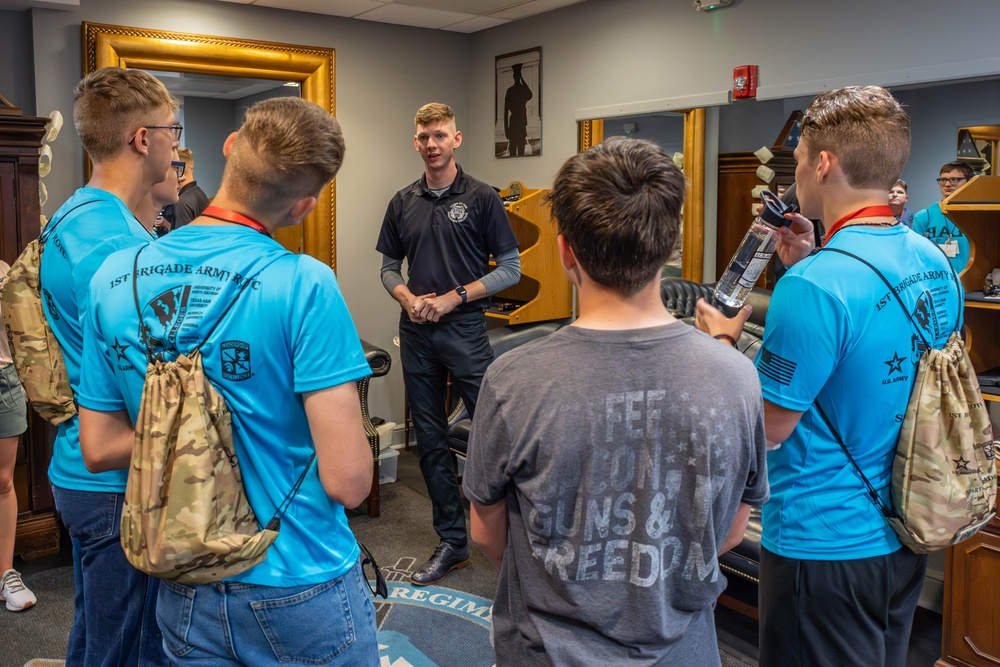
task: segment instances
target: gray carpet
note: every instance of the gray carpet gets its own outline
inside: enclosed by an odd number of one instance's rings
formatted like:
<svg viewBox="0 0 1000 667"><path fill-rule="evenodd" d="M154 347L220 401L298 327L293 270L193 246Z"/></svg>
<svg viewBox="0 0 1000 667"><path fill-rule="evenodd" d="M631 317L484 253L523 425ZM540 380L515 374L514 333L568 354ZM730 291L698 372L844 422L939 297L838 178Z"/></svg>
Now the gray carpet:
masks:
<svg viewBox="0 0 1000 667"><path fill-rule="evenodd" d="M490 667L493 663L489 642L489 607L497 582L497 570L477 551L473 549L471 566L453 572L437 586L418 588L408 584L409 574L433 552L437 539L431 527L431 508L426 496L399 482L382 486L382 517L375 519L351 513L350 523L358 538L372 551L389 583L390 600L376 601L384 663L452 667ZM71 567L60 567L25 575L25 581L40 599L34 608L18 614L0 612L0 646L4 647L1 667L21 667L33 659L63 657L72 621L73 583ZM721 653L723 667L753 667L753 663L723 649ZM34 662L31 667L49 667L60 663Z"/></svg>
<svg viewBox="0 0 1000 667"><path fill-rule="evenodd" d="M73 614L73 603L74 589L72 567L64 567L23 575L24 582L35 594L39 602L33 607L23 612L9 613L0 605L0 644L3 653L0 663L4 667L20 667L35 658L61 658L65 655Z"/></svg>

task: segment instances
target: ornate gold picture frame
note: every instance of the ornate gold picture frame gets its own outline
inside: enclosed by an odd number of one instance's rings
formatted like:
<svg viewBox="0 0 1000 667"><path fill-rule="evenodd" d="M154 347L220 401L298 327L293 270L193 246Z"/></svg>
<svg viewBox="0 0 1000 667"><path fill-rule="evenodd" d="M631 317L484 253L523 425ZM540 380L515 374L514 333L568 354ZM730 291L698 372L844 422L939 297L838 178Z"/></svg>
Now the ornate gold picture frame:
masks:
<svg viewBox="0 0 1000 667"><path fill-rule="evenodd" d="M83 22L83 53L84 75L106 66L299 82L302 97L335 113L335 49L304 46L213 36L172 32ZM278 230L275 239L294 252L305 252L336 269L335 185L331 183L323 190L316 207L299 225ZM85 169L89 178L89 161Z"/></svg>

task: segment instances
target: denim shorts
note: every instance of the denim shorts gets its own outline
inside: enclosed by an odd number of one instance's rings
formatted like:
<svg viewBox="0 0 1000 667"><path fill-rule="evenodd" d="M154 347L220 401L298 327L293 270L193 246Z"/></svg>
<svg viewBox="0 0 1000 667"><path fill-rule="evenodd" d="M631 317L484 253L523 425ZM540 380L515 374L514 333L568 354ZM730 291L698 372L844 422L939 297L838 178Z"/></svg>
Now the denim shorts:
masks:
<svg viewBox="0 0 1000 667"><path fill-rule="evenodd" d="M0 368L0 438L14 437L23 434L27 428L27 410L24 392L13 364Z"/></svg>

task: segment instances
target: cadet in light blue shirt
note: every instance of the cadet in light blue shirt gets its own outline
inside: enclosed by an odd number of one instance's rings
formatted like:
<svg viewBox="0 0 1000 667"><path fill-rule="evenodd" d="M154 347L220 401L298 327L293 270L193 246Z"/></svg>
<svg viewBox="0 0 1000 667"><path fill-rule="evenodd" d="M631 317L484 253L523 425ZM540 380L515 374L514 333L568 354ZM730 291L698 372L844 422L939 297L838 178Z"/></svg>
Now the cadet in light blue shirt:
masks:
<svg viewBox="0 0 1000 667"><path fill-rule="evenodd" d="M870 86L832 90L815 97L803 117L800 144L795 148L797 194L803 215L789 214L790 226L783 228L777 251L785 265L793 265L777 285L768 308L763 344L756 360L763 390L771 498L763 508L759 598L760 619L759 664L763 667L794 665L904 665L913 616L923 583L927 558L901 545L832 432L833 428L883 500L888 500L893 455L914 381L915 364L923 352L923 339L939 348L961 324L962 289L948 259L930 242L899 224L885 198L909 157L910 119L887 90ZM713 334L738 335L746 315L729 320L703 301L698 306L699 325ZM811 218L822 220L828 229L825 249L814 255Z"/></svg>
<svg viewBox="0 0 1000 667"><path fill-rule="evenodd" d="M316 105L296 97L263 100L248 110L244 124L224 145L227 163L218 195L198 219L141 250L126 249L110 257L91 283L91 309L85 321L85 364L89 369L79 396L83 456L95 470L128 466L146 367L146 349L171 360L201 344L205 374L223 396L233 416L234 439L246 495L259 522L267 522L305 471L309 470L282 518L279 535L260 564L219 584L185 585L163 580L156 613L164 633L164 644L172 663L274 665L284 664L371 665L378 663L374 609L358 560L359 548L348 526L344 508L360 505L372 486L373 459L362 424L356 381L371 373L332 269L309 256L292 254L270 237L277 228L297 223L313 209L324 186L337 173L344 157L344 138L336 119ZM140 326L148 328L144 344Z"/></svg>
<svg viewBox="0 0 1000 667"><path fill-rule="evenodd" d="M181 131L175 116L177 102L156 78L142 71L106 67L88 76L77 86L74 113L75 128L93 164L93 174L87 185L76 192L54 215L46 236L40 276L45 315L62 349L73 393L80 392L83 340L82 321L86 313L90 279L107 256L119 249L151 242L152 238L133 214L153 185L165 180ZM126 472L89 473L80 454L78 417L60 424L55 440L49 474L56 506L72 539L76 593L74 615L66 664L166 665L152 609L157 583L129 565L120 546L119 528Z"/></svg>
<svg viewBox="0 0 1000 667"><path fill-rule="evenodd" d="M956 272L960 273L964 271L970 259L970 249L969 240L959 226L944 215L939 201L913 215L912 229L940 246ZM941 167L937 182L940 188L943 200L967 183L974 175L973 169L965 162L958 161L947 163Z"/></svg>

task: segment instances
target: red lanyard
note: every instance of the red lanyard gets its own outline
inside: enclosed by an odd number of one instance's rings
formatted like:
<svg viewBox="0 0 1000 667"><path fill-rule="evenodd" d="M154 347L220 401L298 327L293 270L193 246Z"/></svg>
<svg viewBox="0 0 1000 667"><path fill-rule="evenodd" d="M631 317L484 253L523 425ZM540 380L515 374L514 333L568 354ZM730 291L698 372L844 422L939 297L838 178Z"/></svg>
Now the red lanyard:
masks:
<svg viewBox="0 0 1000 667"><path fill-rule="evenodd" d="M840 230L845 224L851 220L864 217L894 217L891 208L887 205L876 205L874 206L868 206L858 210L843 217L836 221L827 234L823 245L825 246L832 238L836 232Z"/></svg>
<svg viewBox="0 0 1000 667"><path fill-rule="evenodd" d="M237 212L210 205L203 210L202 215L216 219L249 227L271 238L271 235L267 229L259 222Z"/></svg>

